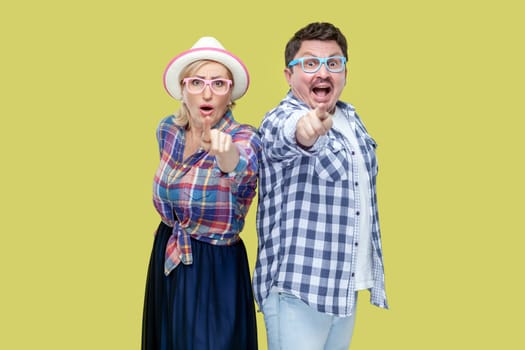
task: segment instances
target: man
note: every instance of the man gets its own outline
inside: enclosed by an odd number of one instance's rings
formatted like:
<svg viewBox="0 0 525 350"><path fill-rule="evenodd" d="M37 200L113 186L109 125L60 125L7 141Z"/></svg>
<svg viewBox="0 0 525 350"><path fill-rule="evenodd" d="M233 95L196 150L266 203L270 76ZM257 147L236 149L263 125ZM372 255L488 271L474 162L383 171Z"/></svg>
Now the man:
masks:
<svg viewBox="0 0 525 350"><path fill-rule="evenodd" d="M269 350L283 349L320 350L348 349L353 331L358 290L370 290L371 304L388 309L384 284L384 273L376 197L376 178L378 167L375 153L376 143L369 135L352 105L338 100L346 83L347 40L337 27L329 23L311 23L297 32L286 45L284 74L291 89L278 106L266 114L259 129L263 146L260 173L259 203L257 217L259 247L253 281L256 300L265 317Z"/></svg>

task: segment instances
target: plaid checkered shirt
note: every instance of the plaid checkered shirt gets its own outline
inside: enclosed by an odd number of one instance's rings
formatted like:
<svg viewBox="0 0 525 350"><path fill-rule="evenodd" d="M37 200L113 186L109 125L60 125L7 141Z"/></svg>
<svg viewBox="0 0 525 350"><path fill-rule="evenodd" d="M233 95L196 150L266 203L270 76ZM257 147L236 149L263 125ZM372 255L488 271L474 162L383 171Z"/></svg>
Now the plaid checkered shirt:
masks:
<svg viewBox="0 0 525 350"><path fill-rule="evenodd" d="M356 300L355 273L359 228L358 175L356 154L340 132L333 127L327 135L321 136L311 148L306 150L298 146L295 140L295 130L298 119L308 112L309 108L289 92L276 108L266 114L259 128L263 149L260 165L257 221L258 241L258 254L253 279L256 302L261 306L272 288L294 294L306 303L321 312L339 316L349 316ZM376 143L369 135L352 105L339 101L337 106L349 121L356 123L356 138L363 156L369 177L368 185L371 195L370 209L372 228L372 266L373 286L370 290L370 302L379 307L388 308L385 291L383 257L378 216L376 191L377 161L375 153Z"/></svg>
<svg viewBox="0 0 525 350"><path fill-rule="evenodd" d="M164 223L173 228L166 249L165 274L168 275L179 263L192 264L191 242L190 237L215 245L229 245L237 242L244 225L244 220L256 192L258 166L261 144L255 128L237 123L229 110L215 128L232 135L233 144L239 149L240 159L238 165L231 173L224 173L220 170L214 157L201 149L186 159L183 159L185 128L175 125L173 116L166 117L160 123L157 129L157 136L160 152L160 163L154 178L153 189L153 202Z"/></svg>

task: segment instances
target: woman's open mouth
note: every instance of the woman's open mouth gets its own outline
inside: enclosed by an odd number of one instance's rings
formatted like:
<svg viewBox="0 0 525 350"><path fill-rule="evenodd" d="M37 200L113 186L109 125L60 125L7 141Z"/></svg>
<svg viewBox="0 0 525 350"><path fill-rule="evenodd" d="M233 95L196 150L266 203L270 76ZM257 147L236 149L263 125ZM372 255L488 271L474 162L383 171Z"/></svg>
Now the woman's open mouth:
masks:
<svg viewBox="0 0 525 350"><path fill-rule="evenodd" d="M212 114L214 110L213 106L211 105L205 104L207 105L201 105L200 108L201 115L206 116L208 116Z"/></svg>

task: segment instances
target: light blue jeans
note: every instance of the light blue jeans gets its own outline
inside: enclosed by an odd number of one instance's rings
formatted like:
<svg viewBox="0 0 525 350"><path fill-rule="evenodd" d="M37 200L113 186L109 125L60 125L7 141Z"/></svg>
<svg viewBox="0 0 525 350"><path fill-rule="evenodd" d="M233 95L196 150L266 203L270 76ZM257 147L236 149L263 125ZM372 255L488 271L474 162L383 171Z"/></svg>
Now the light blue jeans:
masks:
<svg viewBox="0 0 525 350"><path fill-rule="evenodd" d="M262 306L266 326L268 350L348 350L353 333L355 318L355 305L351 316L345 317L340 317L322 313L309 306L293 295L287 293L272 291Z"/></svg>

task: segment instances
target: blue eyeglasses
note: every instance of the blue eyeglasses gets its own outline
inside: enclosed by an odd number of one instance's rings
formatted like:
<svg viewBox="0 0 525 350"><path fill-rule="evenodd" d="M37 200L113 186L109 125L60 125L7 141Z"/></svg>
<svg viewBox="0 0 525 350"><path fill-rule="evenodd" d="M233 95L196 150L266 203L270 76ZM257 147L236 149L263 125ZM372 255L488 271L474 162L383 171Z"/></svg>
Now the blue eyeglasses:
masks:
<svg viewBox="0 0 525 350"><path fill-rule="evenodd" d="M288 64L288 68L301 63L302 70L306 73L314 73L318 71L321 67L324 64L328 71L334 73L338 73L344 71L346 63L346 58L342 56L333 56L324 58L318 57L305 57L294 59Z"/></svg>

